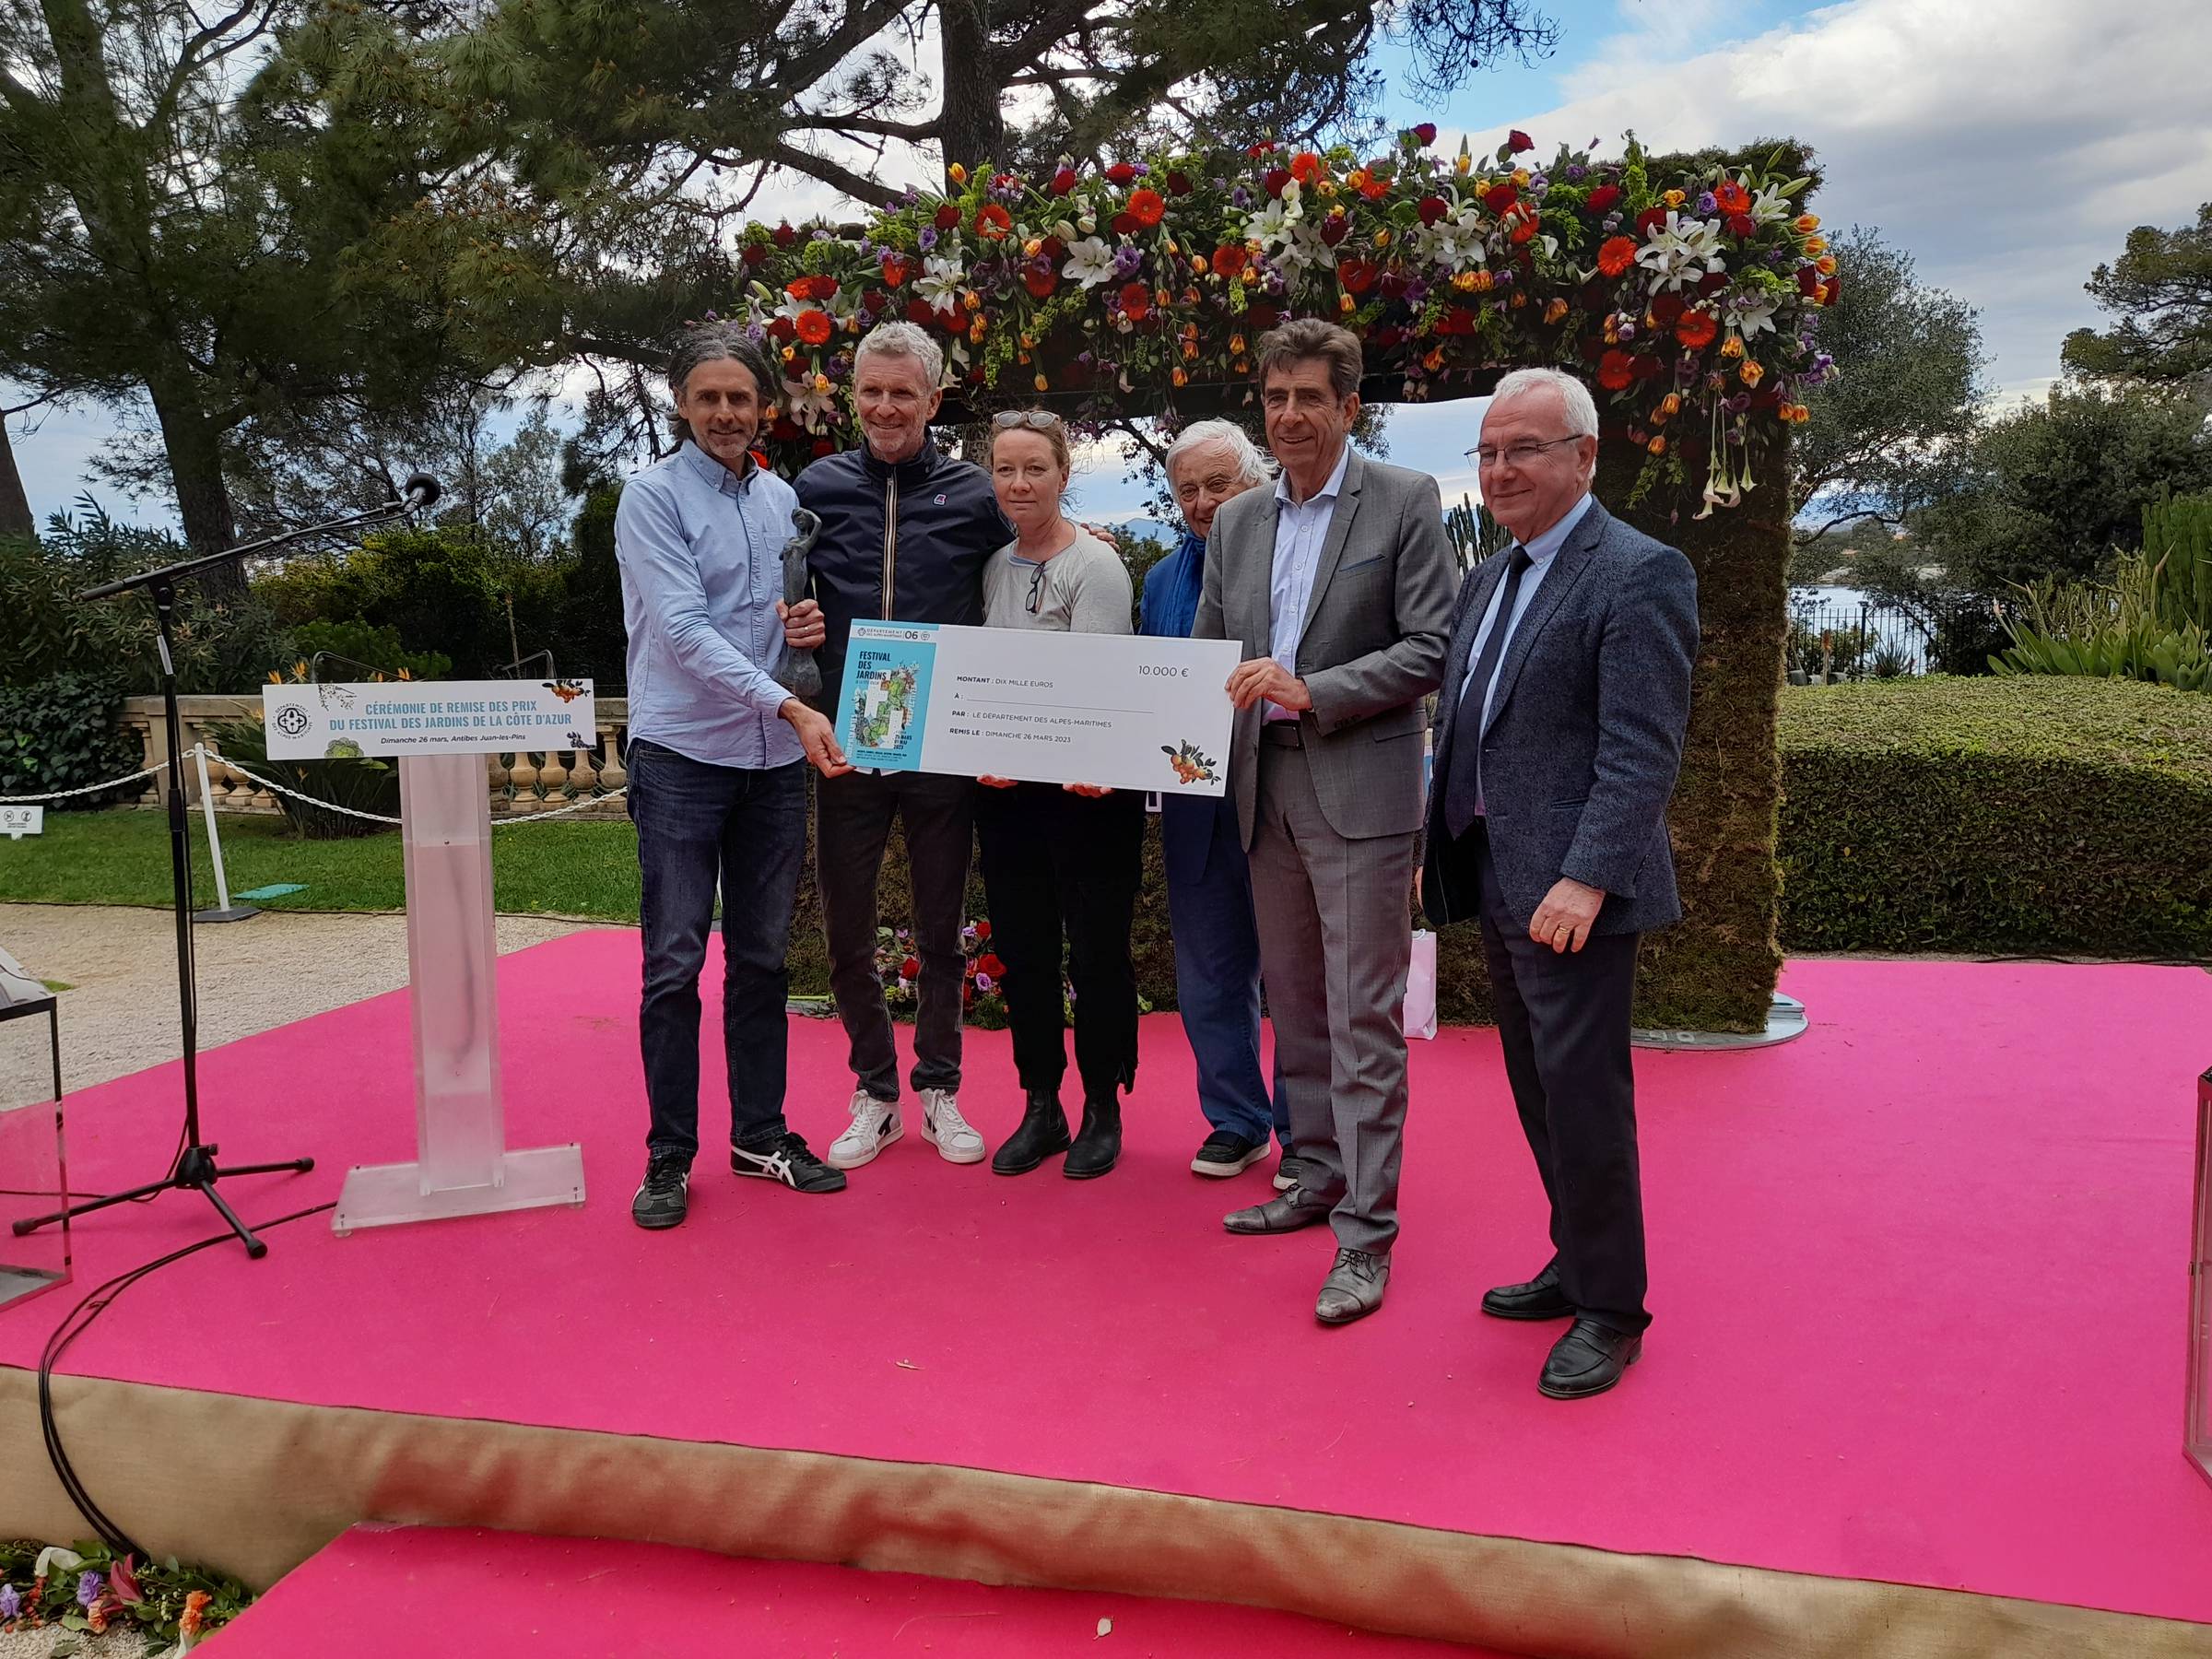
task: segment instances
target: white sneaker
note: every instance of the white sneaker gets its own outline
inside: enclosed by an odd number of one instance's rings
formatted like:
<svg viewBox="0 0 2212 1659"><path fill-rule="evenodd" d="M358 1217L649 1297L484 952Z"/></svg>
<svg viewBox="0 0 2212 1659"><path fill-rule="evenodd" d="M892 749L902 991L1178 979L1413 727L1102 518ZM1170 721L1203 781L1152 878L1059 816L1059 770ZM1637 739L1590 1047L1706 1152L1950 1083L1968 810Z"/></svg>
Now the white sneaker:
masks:
<svg viewBox="0 0 2212 1659"><path fill-rule="evenodd" d="M925 1088L921 1091L923 1112L922 1138L935 1145L943 1159L953 1164L971 1164L982 1161L987 1152L983 1137L962 1116L953 1091L941 1088Z"/></svg>
<svg viewBox="0 0 2212 1659"><path fill-rule="evenodd" d="M825 1160L835 1169L854 1169L872 1161L883 1149L902 1137L903 1128L896 1101L881 1101L864 1089L855 1090L848 1106L853 1117L848 1128L832 1142Z"/></svg>

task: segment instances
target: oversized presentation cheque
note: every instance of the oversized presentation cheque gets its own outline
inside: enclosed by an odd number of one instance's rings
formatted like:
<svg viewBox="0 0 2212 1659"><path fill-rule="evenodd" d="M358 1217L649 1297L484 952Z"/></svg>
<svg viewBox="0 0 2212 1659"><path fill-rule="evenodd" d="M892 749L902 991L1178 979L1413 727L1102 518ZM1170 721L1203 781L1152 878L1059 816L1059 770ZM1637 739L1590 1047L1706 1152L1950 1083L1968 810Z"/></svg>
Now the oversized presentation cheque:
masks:
<svg viewBox="0 0 2212 1659"><path fill-rule="evenodd" d="M1241 657L1237 641L857 621L852 627L839 705L838 735L848 759L856 767L1092 784L1169 794L1219 795L1225 793L1232 710L1224 686Z"/></svg>

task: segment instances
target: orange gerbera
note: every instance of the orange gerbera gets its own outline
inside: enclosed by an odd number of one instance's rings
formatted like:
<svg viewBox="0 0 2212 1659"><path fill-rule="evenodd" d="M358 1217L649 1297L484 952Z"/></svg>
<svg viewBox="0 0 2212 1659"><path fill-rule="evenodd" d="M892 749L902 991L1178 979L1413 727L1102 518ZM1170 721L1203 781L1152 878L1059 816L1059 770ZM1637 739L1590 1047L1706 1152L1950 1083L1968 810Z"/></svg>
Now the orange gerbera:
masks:
<svg viewBox="0 0 2212 1659"><path fill-rule="evenodd" d="M1002 240L1010 233L1012 227L1011 216L1005 206L994 203L985 205L977 213L974 223L978 235L988 240Z"/></svg>
<svg viewBox="0 0 2212 1659"><path fill-rule="evenodd" d="M1143 226L1148 228L1159 225L1164 214L1166 202L1159 193L1147 188L1141 188L1132 193L1127 205L1127 211Z"/></svg>
<svg viewBox="0 0 2212 1659"><path fill-rule="evenodd" d="M1311 185L1324 175L1325 169L1322 158L1314 152L1303 151L1293 156L1289 163L1290 175L1302 185Z"/></svg>
<svg viewBox="0 0 2212 1659"><path fill-rule="evenodd" d="M1733 181L1724 181L1714 188L1712 193L1717 209L1724 215L1747 213L1752 206L1750 193L1741 184Z"/></svg>
<svg viewBox="0 0 2212 1659"><path fill-rule="evenodd" d="M1717 333L1717 324L1710 313L1689 310L1676 324L1675 333L1679 343L1688 349L1699 350L1711 344Z"/></svg>
<svg viewBox="0 0 2212 1659"><path fill-rule="evenodd" d="M828 342L834 331L832 320L827 312L816 309L800 312L795 322L796 331L800 340L810 346L819 346Z"/></svg>
<svg viewBox="0 0 2212 1659"><path fill-rule="evenodd" d="M1598 268L1601 274L1609 278L1618 278L1628 271L1634 263L1638 248L1637 242L1628 236L1615 236L1601 245L1598 255Z"/></svg>
<svg viewBox="0 0 2212 1659"><path fill-rule="evenodd" d="M786 285L786 292L793 298L804 300L818 300L830 299L837 292L838 284L834 278L826 275L814 275L794 279Z"/></svg>

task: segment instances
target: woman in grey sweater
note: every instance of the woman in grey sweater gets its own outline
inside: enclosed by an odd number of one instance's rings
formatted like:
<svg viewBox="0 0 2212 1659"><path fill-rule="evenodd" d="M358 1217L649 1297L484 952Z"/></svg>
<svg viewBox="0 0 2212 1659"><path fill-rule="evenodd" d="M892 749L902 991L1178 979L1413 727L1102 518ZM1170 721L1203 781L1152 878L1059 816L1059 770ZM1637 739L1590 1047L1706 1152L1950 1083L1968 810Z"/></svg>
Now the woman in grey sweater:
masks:
<svg viewBox="0 0 2212 1659"><path fill-rule="evenodd" d="M1121 1150L1120 1094L1133 1085L1137 1055L1136 993L1129 940L1141 869L1142 796L1082 784L1053 785L985 777L977 806L977 825L994 948L1005 964L1004 989L1026 1110L1020 1125L992 1159L996 1173L1020 1175L1064 1151L1065 1177L1088 1180L1112 1170ZM1130 633L1134 590L1114 550L1069 522L1062 509L1073 465L1065 429L1056 416L1011 410L994 420L991 477L1001 506L1018 538L992 558L983 575L988 626L1058 631ZM1061 969L1064 948L1074 1008L1076 1065L1085 1091L1081 1127L1073 1139L1058 1090L1067 1065Z"/></svg>

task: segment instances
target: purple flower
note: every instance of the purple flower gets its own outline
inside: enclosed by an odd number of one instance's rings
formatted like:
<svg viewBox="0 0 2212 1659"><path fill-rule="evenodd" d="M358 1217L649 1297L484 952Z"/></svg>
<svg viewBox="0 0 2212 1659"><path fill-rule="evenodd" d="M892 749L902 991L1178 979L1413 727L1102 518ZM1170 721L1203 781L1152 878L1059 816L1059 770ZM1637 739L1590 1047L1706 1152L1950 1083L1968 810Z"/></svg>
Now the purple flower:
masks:
<svg viewBox="0 0 2212 1659"><path fill-rule="evenodd" d="M76 1592L76 1599L80 1606L89 1607L98 1600L104 1582L101 1574L96 1571L87 1571L80 1577Z"/></svg>
<svg viewBox="0 0 2212 1659"><path fill-rule="evenodd" d="M1151 171L1147 163L1140 160L1132 163L1133 171L1135 177L1142 178L1147 176Z"/></svg>
<svg viewBox="0 0 2212 1659"><path fill-rule="evenodd" d="M1264 281L1264 287L1270 296L1280 297L1286 290L1286 281L1281 272L1272 268L1266 271Z"/></svg>
<svg viewBox="0 0 2212 1659"><path fill-rule="evenodd" d="M918 246L924 253L935 248L938 241L938 233L933 225L924 227L920 231L917 238Z"/></svg>
<svg viewBox="0 0 2212 1659"><path fill-rule="evenodd" d="M1789 249L1778 247L1769 250L1765 262L1771 267L1778 269L1784 268L1793 264L1794 256Z"/></svg>
<svg viewBox="0 0 2212 1659"><path fill-rule="evenodd" d="M1142 265L1142 253L1133 245L1124 244L1116 251L1113 263L1116 274L1124 277L1133 276Z"/></svg>
<svg viewBox="0 0 2212 1659"><path fill-rule="evenodd" d="M1834 368L1834 360L1830 353L1821 352L1815 357L1814 371L1824 377Z"/></svg>
<svg viewBox="0 0 2212 1659"><path fill-rule="evenodd" d="M912 930L908 928L900 928L895 931L895 938L902 943L909 941L912 937Z"/></svg>
<svg viewBox="0 0 2212 1659"><path fill-rule="evenodd" d="M1222 177L1217 177L1212 180L1213 187L1218 191L1226 191L1229 187L1229 182L1227 179Z"/></svg>
<svg viewBox="0 0 2212 1659"><path fill-rule="evenodd" d="M766 329L758 323L748 324L745 331L745 336L749 343L757 347L763 347L768 337Z"/></svg>
<svg viewBox="0 0 2212 1659"><path fill-rule="evenodd" d="M1529 188L1533 194L1540 194L1547 192L1551 184L1547 174L1538 173L1531 178Z"/></svg>
<svg viewBox="0 0 2212 1659"><path fill-rule="evenodd" d="M1677 359L1676 369L1676 378L1686 384L1696 378L1699 371L1699 365L1695 358L1686 355Z"/></svg>
<svg viewBox="0 0 2212 1659"><path fill-rule="evenodd" d="M1610 235L1618 231L1622 223L1622 216L1618 213L1607 214L1603 222L1603 229L1606 234Z"/></svg>
<svg viewBox="0 0 2212 1659"><path fill-rule="evenodd" d="M0 1618L14 1618L20 1615L22 1604L21 1594L13 1584L0 1584Z"/></svg>
<svg viewBox="0 0 2212 1659"><path fill-rule="evenodd" d="M977 927L971 923L962 926L960 936L964 942L974 942L980 937Z"/></svg>
<svg viewBox="0 0 2212 1659"><path fill-rule="evenodd" d="M1636 337L1637 326L1633 322L1624 320L1618 324L1617 328L1618 337L1623 342L1631 341Z"/></svg>
<svg viewBox="0 0 2212 1659"><path fill-rule="evenodd" d="M1087 350L1078 354L1077 360L1078 365L1087 368L1091 367L1095 360L1094 354Z"/></svg>
<svg viewBox="0 0 2212 1659"><path fill-rule="evenodd" d="M1717 199L1711 191L1701 192L1697 200L1696 210L1700 216L1709 216L1717 210Z"/></svg>
<svg viewBox="0 0 2212 1659"><path fill-rule="evenodd" d="M1240 184L1231 194L1231 201L1233 206L1240 209L1248 209L1251 206L1251 197L1247 190Z"/></svg>
<svg viewBox="0 0 2212 1659"><path fill-rule="evenodd" d="M1423 279L1417 278L1407 283L1404 297L1406 302L1408 306L1417 310L1424 306L1430 294L1430 285Z"/></svg>
<svg viewBox="0 0 2212 1659"><path fill-rule="evenodd" d="M1511 268L1499 270L1493 276L1493 289L1504 289L1512 288L1515 280L1515 274Z"/></svg>
<svg viewBox="0 0 2212 1659"><path fill-rule="evenodd" d="M980 970L975 973L974 980L975 987L979 994L990 992L994 987L994 982L988 973Z"/></svg>
<svg viewBox="0 0 2212 1659"><path fill-rule="evenodd" d="M1579 164L1571 163L1565 170L1565 176L1570 182L1580 182L1586 175L1586 170Z"/></svg>

